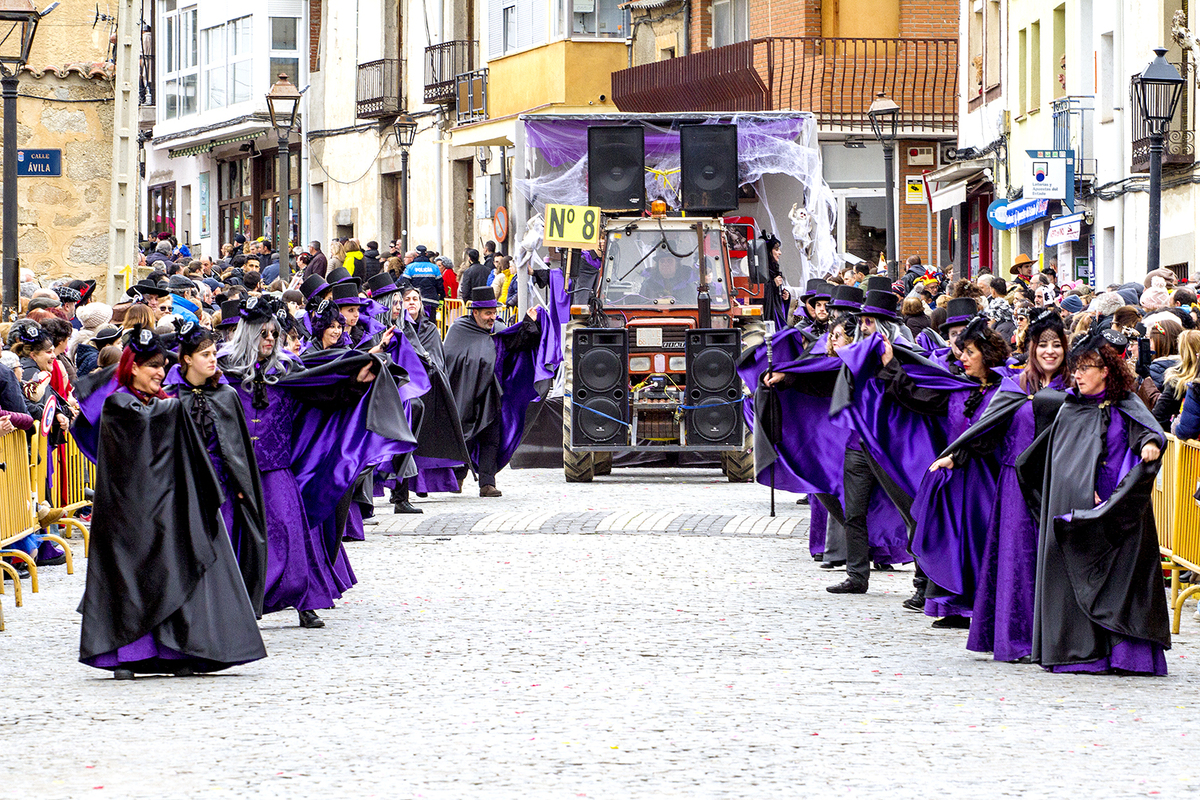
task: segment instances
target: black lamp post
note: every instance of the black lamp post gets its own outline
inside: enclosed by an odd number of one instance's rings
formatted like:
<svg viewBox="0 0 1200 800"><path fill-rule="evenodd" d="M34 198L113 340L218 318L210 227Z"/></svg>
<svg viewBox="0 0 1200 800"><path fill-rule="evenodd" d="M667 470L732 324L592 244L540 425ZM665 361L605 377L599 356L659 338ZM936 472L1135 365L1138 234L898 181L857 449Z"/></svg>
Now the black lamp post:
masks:
<svg viewBox="0 0 1200 800"><path fill-rule="evenodd" d="M401 226L400 237L402 253L408 253L408 161L409 149L414 142L417 128L417 122L409 113L399 115L393 125L397 143L401 150L401 214L400 218Z"/></svg>
<svg viewBox="0 0 1200 800"><path fill-rule="evenodd" d="M279 275L285 286L291 277L290 260L291 253L290 238L290 215L288 207L290 184L290 161L289 136L295 125L302 93L288 81L287 74L279 74L279 80L272 87L266 96L271 122L276 131L278 139L278 207L276 223L280 270Z"/></svg>
<svg viewBox="0 0 1200 800"><path fill-rule="evenodd" d="M1147 273L1160 267L1161 215L1161 185L1162 159L1166 130L1172 120L1181 97L1185 81L1174 67L1164 59L1167 49L1160 47L1154 49L1156 56L1140 75L1132 79L1132 93L1139 112L1146 121L1150 135L1150 185L1148 233Z"/></svg>
<svg viewBox="0 0 1200 800"><path fill-rule="evenodd" d="M35 33L41 16L30 0L0 0L0 92L3 98L3 204L2 235L3 263L2 270L4 319L15 319L19 306L19 261L17 249L17 108L18 74L28 61Z"/></svg>
<svg viewBox="0 0 1200 800"><path fill-rule="evenodd" d="M894 182L894 144L896 139L900 106L880 92L869 108L868 115L874 135L883 147L885 170L886 225L886 253L889 277L894 281L898 276L896 246Z"/></svg>

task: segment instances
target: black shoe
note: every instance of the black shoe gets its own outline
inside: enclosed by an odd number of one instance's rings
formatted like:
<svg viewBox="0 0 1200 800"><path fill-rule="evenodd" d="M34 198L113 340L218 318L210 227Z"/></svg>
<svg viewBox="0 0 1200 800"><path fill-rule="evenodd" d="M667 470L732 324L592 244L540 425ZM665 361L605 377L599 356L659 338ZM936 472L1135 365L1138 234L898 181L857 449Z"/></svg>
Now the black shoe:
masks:
<svg viewBox="0 0 1200 800"><path fill-rule="evenodd" d="M813 561L822 562L824 554L822 553L812 554Z"/></svg>
<svg viewBox="0 0 1200 800"><path fill-rule="evenodd" d="M835 594L866 594L869 586L865 583L857 582L848 578L840 584L832 586L826 587L827 592Z"/></svg>
<svg viewBox="0 0 1200 800"><path fill-rule="evenodd" d="M807 495L804 495L796 500L796 505L809 505L809 499Z"/></svg>
<svg viewBox="0 0 1200 800"><path fill-rule="evenodd" d="M415 492L416 496L420 498L424 498L428 497L428 493L426 492Z"/></svg>
<svg viewBox="0 0 1200 800"><path fill-rule="evenodd" d="M396 514L422 514L424 510L416 507L408 501L402 501L395 504L393 511Z"/></svg>
<svg viewBox="0 0 1200 800"><path fill-rule="evenodd" d="M188 666L183 666L175 670L173 674L177 677L190 677L195 674L192 668Z"/></svg>
<svg viewBox="0 0 1200 800"><path fill-rule="evenodd" d="M846 562L845 560L839 560L835 561L823 562L820 566L821 569L833 569L845 566Z"/></svg>
<svg viewBox="0 0 1200 800"><path fill-rule="evenodd" d="M968 618L956 615L950 615L934 621L931 625L932 628L939 629L969 629L970 622Z"/></svg>
<svg viewBox="0 0 1200 800"><path fill-rule="evenodd" d="M1018 664L1031 664L1033 663L1031 655L1027 655L1019 658L1012 662Z"/></svg>
<svg viewBox="0 0 1200 800"><path fill-rule="evenodd" d="M917 612L923 612L925 604L925 597L923 593L918 592L902 603L902 607L907 610Z"/></svg>
<svg viewBox="0 0 1200 800"><path fill-rule="evenodd" d="M130 680L134 679L134 673L128 669L119 668L114 671L113 676L114 680Z"/></svg>
<svg viewBox="0 0 1200 800"><path fill-rule="evenodd" d="M63 553L56 557L45 559L36 559L35 562L36 566L40 567L61 565L66 563L66 555Z"/></svg>
<svg viewBox="0 0 1200 800"><path fill-rule="evenodd" d="M299 621L300 627L313 629L322 628L326 625L313 610L302 610L298 612L299 616Z"/></svg>
<svg viewBox="0 0 1200 800"><path fill-rule="evenodd" d="M879 562L875 562L872 567L874 571L884 572L893 570L893 565L888 563Z"/></svg>

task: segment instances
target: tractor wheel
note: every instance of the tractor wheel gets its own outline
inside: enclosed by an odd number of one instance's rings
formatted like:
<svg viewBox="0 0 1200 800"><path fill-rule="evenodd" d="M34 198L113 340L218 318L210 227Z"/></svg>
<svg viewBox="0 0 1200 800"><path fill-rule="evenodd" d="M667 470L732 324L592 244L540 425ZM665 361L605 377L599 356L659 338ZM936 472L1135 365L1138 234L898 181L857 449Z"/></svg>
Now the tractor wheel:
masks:
<svg viewBox="0 0 1200 800"><path fill-rule="evenodd" d="M594 475L601 476L611 474L613 462L613 452L593 452Z"/></svg>
<svg viewBox="0 0 1200 800"><path fill-rule="evenodd" d="M755 478L754 457L752 447L742 451L722 451L722 467L729 482L738 483L752 482Z"/></svg>
<svg viewBox="0 0 1200 800"><path fill-rule="evenodd" d="M593 454L591 451L573 451L570 446L571 438L571 404L569 399L564 402L563 433L563 462L564 474L566 482L591 482L595 474Z"/></svg>

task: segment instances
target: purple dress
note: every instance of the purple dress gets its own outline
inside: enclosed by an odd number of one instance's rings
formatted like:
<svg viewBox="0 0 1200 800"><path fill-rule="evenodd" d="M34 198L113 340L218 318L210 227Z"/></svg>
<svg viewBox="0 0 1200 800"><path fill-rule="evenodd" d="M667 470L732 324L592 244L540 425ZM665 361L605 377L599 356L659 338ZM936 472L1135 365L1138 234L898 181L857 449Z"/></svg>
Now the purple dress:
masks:
<svg viewBox="0 0 1200 800"><path fill-rule="evenodd" d="M268 406L261 410L253 408L253 393L246 391L240 383L233 383L242 403L262 478L267 523L268 557L264 614L291 608L301 611L331 608L342 593L356 582L344 551L340 546L336 560L332 564L326 553L319 527L311 526L306 517L297 480L291 469L292 435L293 423L302 406L291 392L267 385Z"/></svg>
<svg viewBox="0 0 1200 800"><path fill-rule="evenodd" d="M1047 671L1057 673L1079 672L1088 673L1099 673L1115 671L1162 676L1168 674L1164 648L1160 644L1119 634L1106 629L1110 641L1111 651L1108 656L1088 662L1074 664L1042 665ZM1128 431L1125 420L1119 413L1113 413L1107 432L1106 452L1111 456L1103 460L1097 473L1095 492L1103 502L1111 496L1127 470L1124 460L1110 455L1129 452Z"/></svg>
<svg viewBox="0 0 1200 800"><path fill-rule="evenodd" d="M950 393L948 411L948 439L953 442L982 416L990 400L1001 384L997 381L983 390L981 400L969 414L966 405L972 394L979 394L979 388L962 389ZM942 595L940 596L927 596L924 611L926 615L934 617L958 616L971 617L973 613L973 602L970 597L961 595Z"/></svg>
<svg viewBox="0 0 1200 800"><path fill-rule="evenodd" d="M996 497L977 584L967 649L977 652L993 652L996 661L1014 662L1031 654L1035 582L1037 563L1038 522L1030 513L1020 487L1016 465L1018 457L1034 442L1036 424L1032 394L1011 418L1010 426L995 452L1001 462ZM1061 379L1055 379L1050 388L1061 389ZM1007 388L1018 391L1019 385L1011 382Z"/></svg>

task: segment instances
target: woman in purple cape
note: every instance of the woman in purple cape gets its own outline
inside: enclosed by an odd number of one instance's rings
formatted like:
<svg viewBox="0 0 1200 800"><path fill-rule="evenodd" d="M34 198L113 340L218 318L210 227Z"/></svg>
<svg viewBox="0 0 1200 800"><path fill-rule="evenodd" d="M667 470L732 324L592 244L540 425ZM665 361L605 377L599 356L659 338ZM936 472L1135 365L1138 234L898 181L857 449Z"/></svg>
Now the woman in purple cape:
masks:
<svg viewBox="0 0 1200 800"><path fill-rule="evenodd" d="M361 385L372 380L369 366L364 366L356 377L359 388L341 386L343 391L327 392L280 381L305 369L302 362L282 350L275 305L266 298L251 298L241 312L241 318L230 341L221 351L221 369L230 377L242 403L261 474L266 513L268 552L264 614L295 607L303 628L325 627L315 610L331 608L344 591L356 582L340 543L332 554L321 536L320 521L309 521L293 465L294 425L307 406L337 407L356 402L362 395ZM337 470L338 464L329 464L329 470Z"/></svg>
<svg viewBox="0 0 1200 800"><path fill-rule="evenodd" d="M1027 500L1038 518L1039 531L1031 658L1050 672L1112 672L1166 675L1165 650L1170 648L1170 630L1151 497L1165 437L1155 419L1132 391L1136 378L1123 353L1129 342L1116 330L1096 327L1071 349L1068 363L1076 383L1049 427L1019 459L1017 467Z"/></svg>
<svg viewBox="0 0 1200 800"><path fill-rule="evenodd" d="M1028 663L1031 650L1038 531L1037 522L1025 506L1016 468L1017 458L1033 443L1036 433L1046 428L1062 403L1066 368L1066 336L1061 319L1055 308L1035 310L1024 340L1027 345L1025 368L1018 374L1004 378L981 418L949 446L929 470L961 468L973 459L998 458L1000 473L978 574L967 649L978 652L993 652L995 660Z"/></svg>
<svg viewBox="0 0 1200 800"><path fill-rule="evenodd" d="M166 358L162 343L152 331L135 326L116 372L116 389L105 398L98 423L95 511L85 593L79 609L83 617L80 638L80 662L113 672L116 679L132 679L135 673L172 673L179 676L215 671L260 659L267 655L219 508L223 500L220 484L206 455L205 444L180 402L162 392Z"/></svg>

